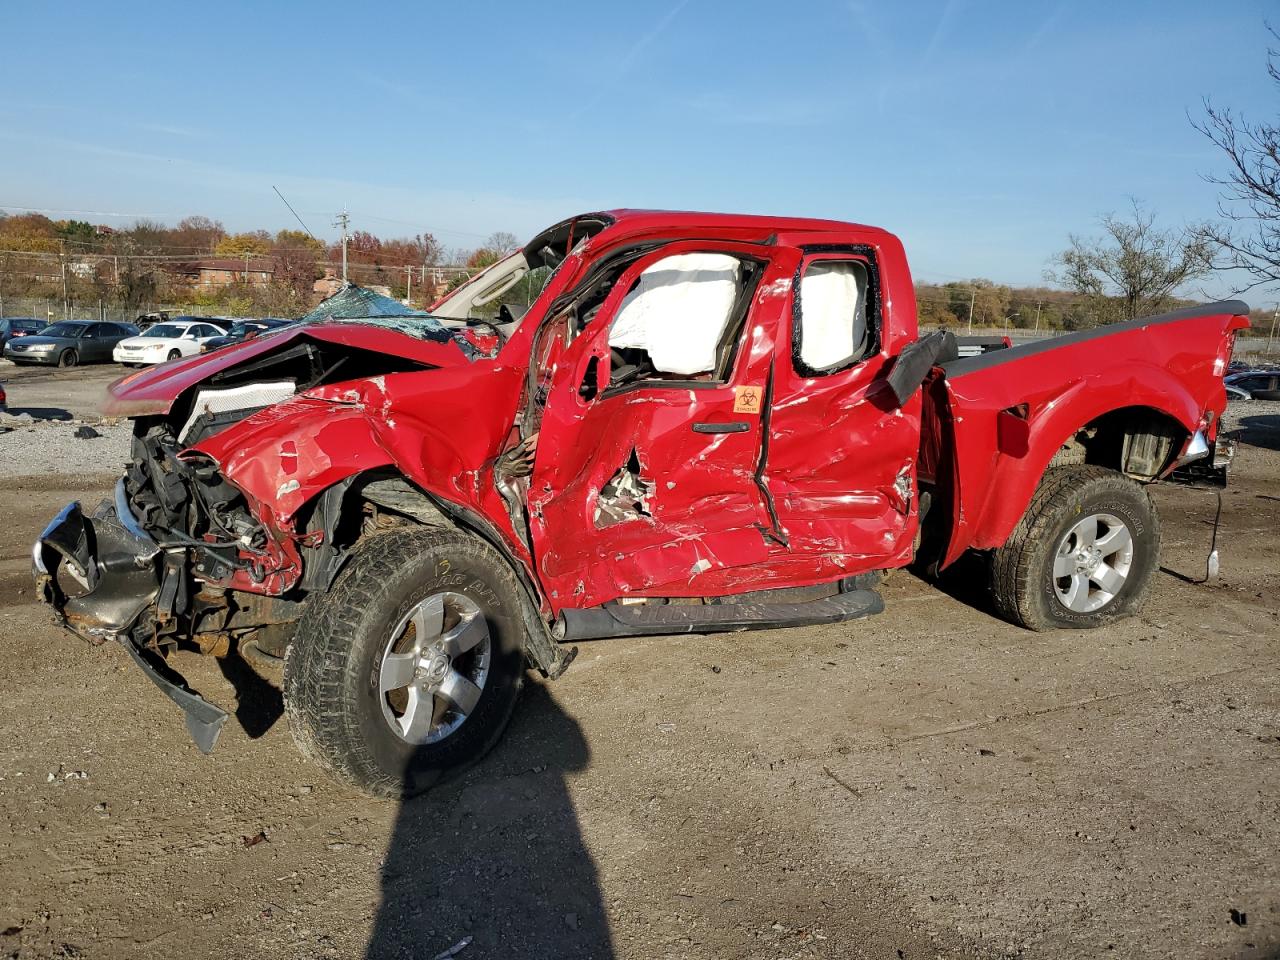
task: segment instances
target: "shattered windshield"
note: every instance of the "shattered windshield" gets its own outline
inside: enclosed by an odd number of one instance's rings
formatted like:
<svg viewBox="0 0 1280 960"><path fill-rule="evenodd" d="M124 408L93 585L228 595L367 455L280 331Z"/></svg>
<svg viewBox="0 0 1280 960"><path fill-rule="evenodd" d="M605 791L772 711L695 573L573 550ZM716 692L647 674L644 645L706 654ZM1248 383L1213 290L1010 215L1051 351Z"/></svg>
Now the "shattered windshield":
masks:
<svg viewBox="0 0 1280 960"><path fill-rule="evenodd" d="M409 335L419 339L440 342L447 342L453 339L452 333L435 318L430 316L396 315L356 318L333 318L330 322L343 323L355 323L366 324L380 327Z"/></svg>
<svg viewBox="0 0 1280 960"><path fill-rule="evenodd" d="M410 336L422 340L441 343L453 342L459 347L467 360L471 361L480 356L480 351L458 331L447 328L434 316L422 315L399 315L368 317L332 318L323 322L362 324L375 326Z"/></svg>

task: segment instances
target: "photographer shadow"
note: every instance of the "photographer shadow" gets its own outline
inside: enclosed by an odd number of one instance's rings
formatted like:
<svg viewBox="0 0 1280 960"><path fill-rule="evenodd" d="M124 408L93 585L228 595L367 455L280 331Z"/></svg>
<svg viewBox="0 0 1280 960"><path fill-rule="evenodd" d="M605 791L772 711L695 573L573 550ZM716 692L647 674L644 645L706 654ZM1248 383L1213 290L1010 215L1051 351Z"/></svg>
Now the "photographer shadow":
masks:
<svg viewBox="0 0 1280 960"><path fill-rule="evenodd" d="M371 960L437 957L455 948L462 958L609 958L614 956L606 910L594 862L583 840L566 777L588 765L589 750L577 723L562 711L541 683L529 683L517 707L507 736L487 758L457 781L402 803L382 869L382 897L365 957Z"/></svg>

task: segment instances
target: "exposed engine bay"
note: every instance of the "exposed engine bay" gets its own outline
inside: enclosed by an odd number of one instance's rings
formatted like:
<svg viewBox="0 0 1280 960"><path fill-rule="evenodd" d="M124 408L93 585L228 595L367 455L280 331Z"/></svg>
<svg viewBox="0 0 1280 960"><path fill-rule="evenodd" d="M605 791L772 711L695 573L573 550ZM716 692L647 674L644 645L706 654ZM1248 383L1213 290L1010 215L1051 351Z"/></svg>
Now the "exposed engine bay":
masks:
<svg viewBox="0 0 1280 960"><path fill-rule="evenodd" d="M337 497L323 496L300 522L301 535L292 539L274 535L255 517L243 493L223 477L217 463L196 445L257 413L320 387L390 374L432 369L429 364L408 357L302 337L282 348L219 371L179 397L165 414L135 418L131 457L112 501L101 504L91 517L70 517L75 535L36 561L46 567L45 592L66 614L68 624L94 642L129 637L137 646L157 650L189 638L203 653L219 653L247 633L256 633L262 653L281 656L287 632L308 589L329 583L338 564L337 513L345 486L339 484Z"/></svg>

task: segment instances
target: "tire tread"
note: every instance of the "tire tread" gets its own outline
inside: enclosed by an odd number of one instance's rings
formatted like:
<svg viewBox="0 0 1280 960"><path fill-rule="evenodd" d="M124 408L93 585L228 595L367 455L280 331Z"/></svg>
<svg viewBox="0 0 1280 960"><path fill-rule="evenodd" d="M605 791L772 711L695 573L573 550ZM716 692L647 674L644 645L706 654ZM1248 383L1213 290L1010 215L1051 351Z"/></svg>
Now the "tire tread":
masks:
<svg viewBox="0 0 1280 960"><path fill-rule="evenodd" d="M1109 489L1131 493L1136 488L1150 505L1149 496L1139 484L1118 471L1100 466L1075 464L1048 468L1023 516L1004 545L993 552L991 563L991 590L993 602L1000 615L1014 623L1036 631L1060 626L1045 615L1034 602L1038 592L1036 561L1044 541L1051 536L1068 501L1080 495L1086 485L1094 492ZM1142 578L1137 590L1126 600L1125 609L1140 606L1149 590L1151 581L1150 570L1138 573ZM1149 513L1157 556L1160 538L1159 517L1152 506ZM1099 622L1116 618L1103 614Z"/></svg>
<svg viewBox="0 0 1280 960"><path fill-rule="evenodd" d="M301 752L335 776L365 791L388 797L404 796L404 782L381 771L371 758L360 732L357 713L346 701L357 664L349 655L353 638L361 628L358 613L386 600L405 558L440 548L490 554L494 569L504 572L511 583L495 584L522 601L524 593L504 562L489 545L468 534L441 528L417 527L376 534L361 544L329 591L313 596L300 619L295 636L286 653L284 668L285 709L289 727ZM479 755L494 746L516 701L513 696L505 716Z"/></svg>

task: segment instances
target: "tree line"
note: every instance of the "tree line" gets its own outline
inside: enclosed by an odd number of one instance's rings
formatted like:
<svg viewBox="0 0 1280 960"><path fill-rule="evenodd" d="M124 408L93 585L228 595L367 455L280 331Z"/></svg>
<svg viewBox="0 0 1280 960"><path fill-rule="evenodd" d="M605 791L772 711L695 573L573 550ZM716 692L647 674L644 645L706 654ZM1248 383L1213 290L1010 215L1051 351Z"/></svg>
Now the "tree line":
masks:
<svg viewBox="0 0 1280 960"><path fill-rule="evenodd" d="M202 215L187 216L173 226L144 218L120 229L73 219L56 220L39 213L0 216L0 305L4 298L47 298L61 305L64 298L75 304L100 304L128 315L159 304L184 305L234 315L295 315L311 308L318 296L313 289L316 280L338 272L342 257L341 241L325 243L303 230L228 232L221 222ZM392 295L425 306L451 284L457 283L515 249L519 245L512 233L496 232L475 249L447 249L430 233L386 238L360 229L347 236L348 277L362 285L387 287ZM244 264L235 281L210 287L193 287L189 279L200 266L218 265L221 260L228 269ZM249 283L244 271L271 273L268 283Z"/></svg>

